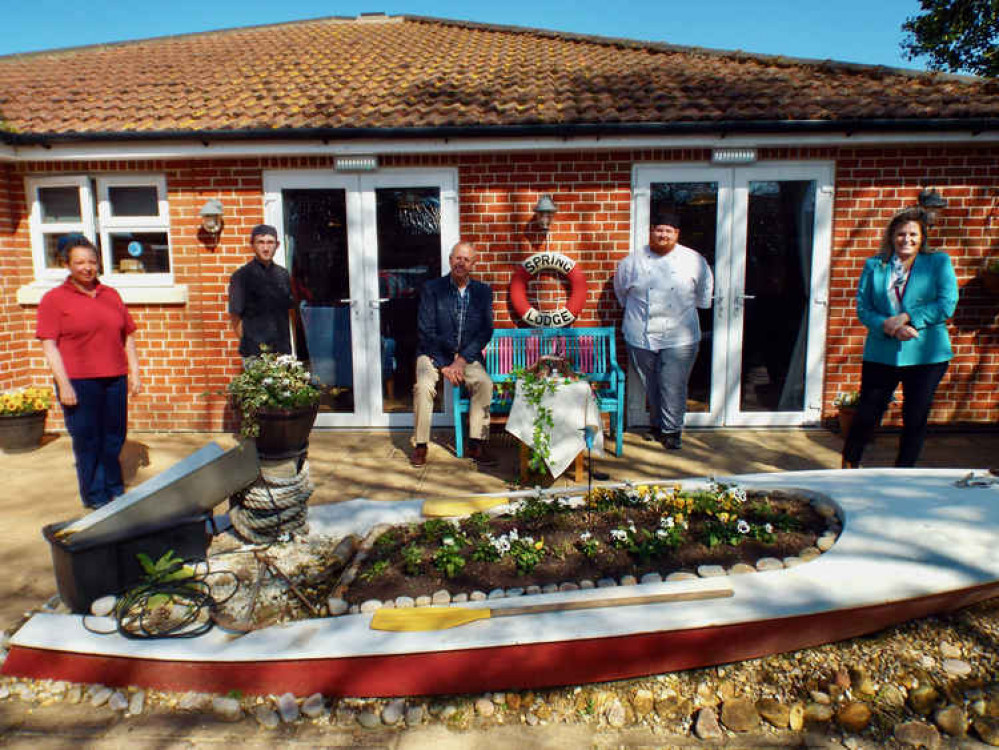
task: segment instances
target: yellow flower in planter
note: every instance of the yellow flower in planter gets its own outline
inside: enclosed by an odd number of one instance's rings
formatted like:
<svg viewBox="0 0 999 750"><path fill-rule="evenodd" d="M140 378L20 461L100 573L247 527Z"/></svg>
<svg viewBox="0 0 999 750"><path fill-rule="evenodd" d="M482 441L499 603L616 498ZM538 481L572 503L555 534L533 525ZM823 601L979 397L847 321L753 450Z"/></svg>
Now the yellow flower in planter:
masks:
<svg viewBox="0 0 999 750"><path fill-rule="evenodd" d="M47 387L30 387L21 389L3 392L0 396L0 416L21 416L46 410L51 408L54 398L52 389Z"/></svg>

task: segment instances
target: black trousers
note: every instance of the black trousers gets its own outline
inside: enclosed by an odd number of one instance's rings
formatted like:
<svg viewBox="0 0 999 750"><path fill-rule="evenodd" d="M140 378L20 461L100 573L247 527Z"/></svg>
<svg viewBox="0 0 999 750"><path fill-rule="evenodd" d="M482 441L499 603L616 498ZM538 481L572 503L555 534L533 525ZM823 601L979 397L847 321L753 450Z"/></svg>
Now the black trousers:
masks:
<svg viewBox="0 0 999 750"><path fill-rule="evenodd" d="M852 464L859 464L865 448L891 401L895 389L901 382L903 390L903 429L895 467L914 467L921 452L925 436L928 417L935 392L950 363L944 362L922 365L896 366L864 361L862 368L862 378L860 400L843 451L843 459Z"/></svg>

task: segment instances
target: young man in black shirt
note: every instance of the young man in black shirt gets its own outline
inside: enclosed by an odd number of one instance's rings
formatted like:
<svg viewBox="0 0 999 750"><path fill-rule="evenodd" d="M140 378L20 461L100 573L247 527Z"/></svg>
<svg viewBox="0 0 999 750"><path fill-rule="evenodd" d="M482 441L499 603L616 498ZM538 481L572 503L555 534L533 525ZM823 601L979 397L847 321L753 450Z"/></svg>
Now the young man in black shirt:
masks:
<svg viewBox="0 0 999 750"><path fill-rule="evenodd" d="M259 354L261 345L265 345L269 351L281 354L290 354L289 311L294 305L289 275L286 269L274 263L273 259L279 245L276 228L262 223L251 230L250 242L255 258L231 274L229 286L229 311L232 327L240 339L239 352L244 359Z"/></svg>

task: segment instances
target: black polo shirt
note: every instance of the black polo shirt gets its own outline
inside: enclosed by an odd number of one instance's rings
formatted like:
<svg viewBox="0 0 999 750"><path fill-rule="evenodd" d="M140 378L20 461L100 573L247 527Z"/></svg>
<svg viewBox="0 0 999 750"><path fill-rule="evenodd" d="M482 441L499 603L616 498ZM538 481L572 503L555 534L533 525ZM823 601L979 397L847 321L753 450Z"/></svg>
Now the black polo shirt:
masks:
<svg viewBox="0 0 999 750"><path fill-rule="evenodd" d="M229 312L240 317L242 321L242 334L238 352L245 357L259 354L261 344L266 344L271 351L283 354L291 353L288 312L295 304L291 292L290 277L286 269L272 262L266 266L255 258L231 274L229 288Z"/></svg>

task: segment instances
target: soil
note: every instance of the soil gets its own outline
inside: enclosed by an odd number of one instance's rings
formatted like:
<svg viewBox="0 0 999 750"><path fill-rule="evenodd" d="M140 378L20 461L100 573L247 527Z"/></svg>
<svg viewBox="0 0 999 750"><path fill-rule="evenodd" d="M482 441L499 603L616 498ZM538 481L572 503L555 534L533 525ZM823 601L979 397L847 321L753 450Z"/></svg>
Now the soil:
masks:
<svg viewBox="0 0 999 750"><path fill-rule="evenodd" d="M657 529L662 514L645 507L614 508L600 512L585 507L548 515L530 523L507 514L489 519L487 532L497 537L517 527L519 534L543 540L547 554L529 575L519 572L509 555L497 562L482 562L471 559L470 549L482 532L482 521L462 520L460 529L472 543L461 551L467 563L461 571L448 579L433 566L429 556L440 545L428 542L424 523L390 530L373 542L372 551L344 596L352 605L372 599L384 601L401 596L415 597L446 589L452 596L459 593L489 592L495 589L612 578L658 572L664 576L677 571L695 572L700 565L720 565L727 568L737 563L753 564L762 557L786 558L812 546L828 525L806 498L783 492L749 493L742 516L753 524L777 518L784 520L770 542L746 537L739 545L721 544L710 547L696 540L704 527L704 519L694 515L681 545L667 552L643 559L607 543L611 530L633 523L637 529ZM404 567L401 550L412 543L425 549L417 574L411 575ZM585 530L601 542L599 554L588 558L575 544Z"/></svg>

